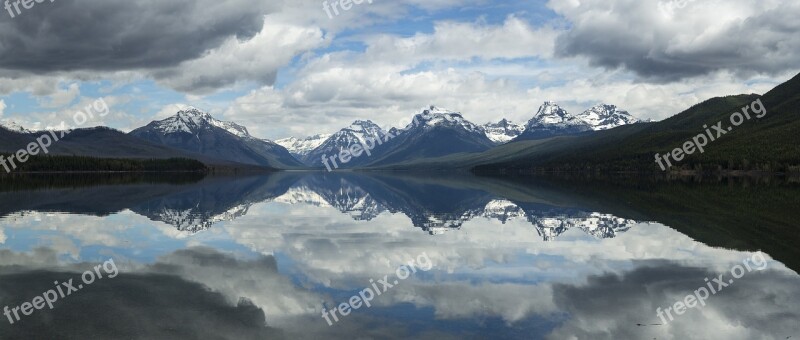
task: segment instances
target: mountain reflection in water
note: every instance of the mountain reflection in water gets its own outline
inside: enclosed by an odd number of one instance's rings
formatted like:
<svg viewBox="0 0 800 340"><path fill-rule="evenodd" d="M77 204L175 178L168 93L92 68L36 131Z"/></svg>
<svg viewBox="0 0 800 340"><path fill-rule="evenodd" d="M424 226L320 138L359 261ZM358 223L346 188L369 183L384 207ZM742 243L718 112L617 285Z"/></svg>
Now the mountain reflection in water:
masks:
<svg viewBox="0 0 800 340"><path fill-rule="evenodd" d="M100 338L185 338L304 339L331 338L510 339L567 338L618 339L721 338L744 339L796 337L800 288L795 221L800 220L796 183L728 180L669 181L635 179L529 178L488 178L450 174L287 172L252 176L54 175L0 178L0 306L18 306L52 287L52 282L67 280L112 257L120 267L119 277L98 282L58 302L55 309L38 310L14 324L0 322L1 338L84 338L87 333ZM655 312L676 302L760 249L769 259L767 269L746 274L725 290L711 297L704 308L691 310L668 325L640 326L660 323ZM374 300L371 308L361 308L330 327L321 316L323 306L334 308L374 281L395 273L395 268L424 253L434 262L430 272L418 272Z"/></svg>

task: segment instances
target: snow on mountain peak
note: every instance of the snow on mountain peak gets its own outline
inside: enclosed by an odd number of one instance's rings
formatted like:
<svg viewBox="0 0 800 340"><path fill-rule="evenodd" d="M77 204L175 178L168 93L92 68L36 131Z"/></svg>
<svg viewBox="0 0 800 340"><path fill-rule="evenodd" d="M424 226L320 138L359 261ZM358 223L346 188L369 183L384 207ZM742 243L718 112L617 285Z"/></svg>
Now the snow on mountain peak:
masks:
<svg viewBox="0 0 800 340"><path fill-rule="evenodd" d="M191 106L187 106L186 108L182 109L177 112L178 115L191 116L195 116L204 117L209 116L209 114L195 107Z"/></svg>
<svg viewBox="0 0 800 340"><path fill-rule="evenodd" d="M613 128L624 125L637 123L641 121L634 117L629 113L627 111L621 110L614 105L600 104L585 111L577 116L581 120L592 126L595 131L612 129Z"/></svg>
<svg viewBox="0 0 800 340"><path fill-rule="evenodd" d="M242 138L253 138L249 133L246 127L237 124L232 122L226 122L218 120L211 118L209 121L210 124L223 129L232 134ZM268 140L264 140L268 142Z"/></svg>
<svg viewBox="0 0 800 340"><path fill-rule="evenodd" d="M421 114L418 114L415 118L418 124L428 127L444 126L453 127L461 127L470 132L483 132L483 128L465 119L460 112L457 112L431 105L429 108L424 108Z"/></svg>
<svg viewBox="0 0 800 340"><path fill-rule="evenodd" d="M253 138L245 127L232 122L221 121L214 118L208 113L191 106L177 112L175 115L155 123L158 130L166 134L179 132L194 133L199 129L211 126L220 128L232 134L241 138Z"/></svg>
<svg viewBox="0 0 800 340"><path fill-rule="evenodd" d="M214 119L209 114L199 110L199 109L193 107L189 107L189 108L178 111L174 117L186 123L191 122L195 124L199 124L205 121Z"/></svg>
<svg viewBox="0 0 800 340"><path fill-rule="evenodd" d="M520 138L534 139L551 137L566 134L573 134L594 131L607 130L620 126L640 122L626 111L620 110L615 106L604 104L597 105L585 111L578 115L572 115L553 101L546 101L539 109L532 119L527 123L525 131Z"/></svg>
<svg viewBox="0 0 800 340"><path fill-rule="evenodd" d="M363 144L370 138L374 139L379 138L385 134L385 132L380 126L369 120L355 120L352 124L333 135L342 140L349 140L345 144L348 148L354 140L351 138L356 138L359 143Z"/></svg>
<svg viewBox="0 0 800 340"><path fill-rule="evenodd" d="M303 156L307 155L320 146L333 135L330 134L320 134L301 139L293 137L277 140L276 139L275 143L282 146L287 149L290 153Z"/></svg>
<svg viewBox="0 0 800 340"><path fill-rule="evenodd" d="M382 129L378 125L373 122L369 120L356 120L350 125L346 129L351 131L365 133L373 135L379 132L382 132Z"/></svg>
<svg viewBox="0 0 800 340"><path fill-rule="evenodd" d="M497 144L501 144L509 142L523 133L525 129L524 125L517 124L504 118L499 123L489 123L484 125L483 128L485 131L488 138Z"/></svg>
<svg viewBox="0 0 800 340"><path fill-rule="evenodd" d="M422 109L422 114L427 115L448 114L460 114L457 112L453 111L443 108L438 107L434 105L432 105L427 108Z"/></svg>
<svg viewBox="0 0 800 340"><path fill-rule="evenodd" d="M560 107L557 102L551 101L545 101L540 107L537 112L537 116L544 115L569 116L569 114L566 110Z"/></svg>
<svg viewBox="0 0 800 340"><path fill-rule="evenodd" d="M6 128L7 130L18 133L32 133L33 131L27 129L22 126L14 121L7 120L3 122L0 122L0 127Z"/></svg>
<svg viewBox="0 0 800 340"><path fill-rule="evenodd" d="M574 116L570 114L564 109L559 106L556 102L550 101L546 101L539 109L533 119L529 122L529 126L536 125L579 125L581 122Z"/></svg>
<svg viewBox="0 0 800 340"><path fill-rule="evenodd" d="M361 145L368 144L367 140L380 138L385 135L385 131L372 121L366 120L356 120L353 123L331 135L320 135L326 138L315 138L306 142L299 143L299 147L294 150L290 149L290 152L304 156L303 159L307 162L317 162L320 156L336 154L348 149L353 145L357 144Z"/></svg>

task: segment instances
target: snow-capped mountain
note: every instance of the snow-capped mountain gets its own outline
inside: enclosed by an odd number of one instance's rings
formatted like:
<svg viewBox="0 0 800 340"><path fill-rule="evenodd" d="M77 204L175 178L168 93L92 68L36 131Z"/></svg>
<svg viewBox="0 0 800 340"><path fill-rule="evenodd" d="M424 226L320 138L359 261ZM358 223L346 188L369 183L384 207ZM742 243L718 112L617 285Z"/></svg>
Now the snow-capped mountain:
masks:
<svg viewBox="0 0 800 340"><path fill-rule="evenodd" d="M497 144L488 138L484 128L465 119L461 113L431 106L415 116L413 121L402 130L394 129L389 131L389 139L377 147L372 152L372 157L361 157L355 165L383 165L415 160L420 158L439 157L457 153L470 153L483 152L493 147Z"/></svg>
<svg viewBox="0 0 800 340"><path fill-rule="evenodd" d="M366 140L370 138L376 138L385 134L385 131L375 123L369 120L356 120L352 124L329 137L327 141L339 141L349 143L365 143ZM351 144L347 144L348 148Z"/></svg>
<svg viewBox="0 0 800 340"><path fill-rule="evenodd" d="M238 137L243 138L255 139L255 137L251 136L245 127L235 123L222 121L215 119L208 113L193 107L178 111L174 116L172 116L161 121L150 123L155 130L165 134L177 133L181 132L195 134L199 131L210 126L217 127Z"/></svg>
<svg viewBox="0 0 800 340"><path fill-rule="evenodd" d="M314 150L322 145L326 140L332 136L331 134L320 134L312 136L303 139L292 137L274 141L285 148L298 159L302 159Z"/></svg>
<svg viewBox="0 0 800 340"><path fill-rule="evenodd" d="M539 109L532 119L526 124L525 131L515 140L527 140L540 139L562 135L567 135L576 134L592 130L590 125L575 116L570 114L554 102L546 101Z"/></svg>
<svg viewBox="0 0 800 340"><path fill-rule="evenodd" d="M331 135L318 146L301 158L304 163L311 166L323 166L322 158L337 155L343 150L349 149L354 144L363 145L370 139L375 139L382 138L386 132L376 124L368 120L357 120L347 127ZM347 167L339 161L337 164L341 167ZM370 145L374 144L373 141Z"/></svg>
<svg viewBox="0 0 800 340"><path fill-rule="evenodd" d="M276 168L290 168L303 166L285 148L271 141L257 138L249 134L245 127L232 122L221 121L214 118L209 114L193 107L180 111L173 116L160 121L154 121L146 126L132 131L130 135L152 142L222 160L245 164L264 166Z"/></svg>
<svg viewBox="0 0 800 340"><path fill-rule="evenodd" d="M502 119L499 123L490 123L483 125L486 135L489 139L498 144L503 144L509 142L523 133L525 129L524 125L514 123L506 119Z"/></svg>
<svg viewBox="0 0 800 340"><path fill-rule="evenodd" d="M585 123L559 106L557 103L550 101L546 101L539 109L532 119L528 122L527 127L536 126L552 126L559 127L582 126L586 125Z"/></svg>
<svg viewBox="0 0 800 340"><path fill-rule="evenodd" d="M461 113L434 106L429 106L431 107L423 109L421 114L416 115L414 121L407 126L405 130L410 130L418 126L430 129L438 127L445 127L461 129L473 133L484 133L483 128L465 119Z"/></svg>
<svg viewBox="0 0 800 340"><path fill-rule="evenodd" d="M33 133L33 131L25 128L16 122L15 121L5 120L7 121L0 122L0 127L4 128L10 131L18 133Z"/></svg>
<svg viewBox="0 0 800 340"><path fill-rule="evenodd" d="M585 111L576 117L591 126L594 131L606 130L621 126L640 122L640 120L634 117L626 111L618 109L615 105L599 104Z"/></svg>
<svg viewBox="0 0 800 340"><path fill-rule="evenodd" d="M468 121L461 113L433 106L424 108L414 116L413 122L402 129L394 128L386 132L370 120L358 120L349 126L331 135L321 134L305 138L287 138L274 142L253 137L244 126L215 119L209 114L194 108L183 109L173 116L133 131L131 135L179 149L234 162L280 168L291 168L304 166L323 167L323 157L329 159L356 145L377 145L371 150L345 163L340 160L332 160L327 163L335 168L347 168L367 166L381 166L414 161L418 159L440 157L458 153L474 153L486 151L495 146L517 140L529 140L603 130L638 122L636 118L612 105L598 105L578 115L572 115L555 103L549 101L544 103L533 117L523 126L504 119L481 126Z"/></svg>
<svg viewBox="0 0 800 340"><path fill-rule="evenodd" d="M614 105L601 104L593 107L576 116L571 114L554 102L548 101L542 105L534 116L525 126L525 131L515 140L530 140L547 138L556 136L580 134L585 132L607 130L624 125L640 122L626 111L620 110Z"/></svg>

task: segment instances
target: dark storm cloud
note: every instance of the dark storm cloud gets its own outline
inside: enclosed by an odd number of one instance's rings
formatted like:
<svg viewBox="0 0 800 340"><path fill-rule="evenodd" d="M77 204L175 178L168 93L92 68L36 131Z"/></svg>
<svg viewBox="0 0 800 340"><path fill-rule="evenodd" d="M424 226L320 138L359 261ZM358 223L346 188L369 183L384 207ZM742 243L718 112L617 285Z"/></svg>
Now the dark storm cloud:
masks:
<svg viewBox="0 0 800 340"><path fill-rule="evenodd" d="M242 74L233 71L223 74L216 74L212 76L201 74L197 72L188 77L186 77L186 72L191 72L194 70L182 68L172 68L174 69L159 70L151 73L153 77L164 82L169 86L176 90L191 93L195 93L199 94L208 93L220 88L236 83L240 78L249 79L253 79L263 84L274 84L277 78L277 71L264 72L260 74ZM188 79L181 81L183 76ZM179 79L176 81L169 81L172 79Z"/></svg>
<svg viewBox="0 0 800 340"><path fill-rule="evenodd" d="M4 8L0 14L0 67L8 72L19 71L42 74L55 71L98 70L110 71L161 68L175 66L181 62L198 58L205 52L220 45L226 38L248 39L261 30L270 1L225 0L136 0L58 0L38 3L31 9L21 9L22 13L12 19Z"/></svg>
<svg viewBox="0 0 800 340"><path fill-rule="evenodd" d="M796 70L800 62L800 24L796 19L800 12L800 3L787 1L772 9L766 10L757 6L748 8L748 2L740 1L717 3L690 2L683 8L676 9L669 15L660 10L656 1L626 0L581 3L579 8L556 7L573 25L570 30L560 37L557 44L556 55L563 57L586 57L591 65L612 69L626 69L645 79L660 82L669 82L707 74L718 71L727 71L744 76L751 76L755 74L779 74L783 72ZM742 12L748 16L742 20L732 17ZM666 0L661 3L671 3Z"/></svg>

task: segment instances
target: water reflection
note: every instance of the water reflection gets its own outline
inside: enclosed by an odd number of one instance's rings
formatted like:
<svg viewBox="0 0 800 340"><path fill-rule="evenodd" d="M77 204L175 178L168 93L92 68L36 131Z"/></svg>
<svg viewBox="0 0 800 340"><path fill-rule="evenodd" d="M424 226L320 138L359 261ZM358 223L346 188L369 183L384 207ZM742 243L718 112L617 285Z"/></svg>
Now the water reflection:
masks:
<svg viewBox="0 0 800 340"><path fill-rule="evenodd" d="M791 268L798 251L784 246L798 237L786 223L798 213L790 209L796 189L790 186L761 186L586 182L574 179L538 181L409 174L376 174L281 173L262 176L188 178L104 178L61 182L36 179L0 191L0 306L17 306L50 288L54 280L65 280L113 256L122 274L76 293L51 310L41 310L13 325L0 322L0 337L17 338L271 338L515 338L669 339L720 338L746 339L797 336L800 277ZM643 327L636 325L659 323L655 308L671 305L760 248L771 258L766 270L748 274L709 299L707 307L690 311L668 325ZM357 310L330 328L321 316L323 306L335 306L424 252L435 263L432 271L416 273L373 301L371 308ZM748 217L731 218L744 203L758 208L745 210L763 221L757 233L747 229Z"/></svg>
<svg viewBox="0 0 800 340"><path fill-rule="evenodd" d="M358 221L371 221L385 213L402 213L410 219L414 226L432 235L460 229L464 223L476 218L494 219L504 223L516 219L524 219L530 222L544 240L551 241L572 228L576 228L598 238L610 238L629 229L636 221L574 207L561 206L547 201L537 202L518 201L506 199L486 188L475 186L475 177L448 177L445 183L430 179L420 183L408 177L388 176L372 176L311 172L299 173L295 172L261 176L198 178L194 181L174 182L175 178L144 177L140 179L84 181L82 188L55 188L49 183L24 194L22 200L18 191L0 192L4 215L13 215L22 211L57 212L103 216L127 209L152 220L170 224L180 231L195 233L206 230L220 222L234 220L247 214L252 205L271 201L289 204L308 204L319 207L332 207ZM76 178L69 178L75 183L82 183Z"/></svg>

